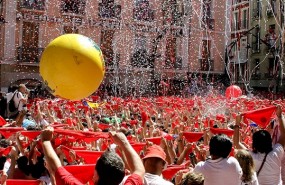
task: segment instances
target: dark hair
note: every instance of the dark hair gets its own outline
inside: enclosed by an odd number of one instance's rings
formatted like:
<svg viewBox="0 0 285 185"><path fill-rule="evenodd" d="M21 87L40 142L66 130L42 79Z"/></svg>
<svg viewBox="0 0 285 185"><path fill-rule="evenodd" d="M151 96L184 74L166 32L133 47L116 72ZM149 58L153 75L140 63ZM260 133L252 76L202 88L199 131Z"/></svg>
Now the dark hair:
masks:
<svg viewBox="0 0 285 185"><path fill-rule="evenodd" d="M22 156L18 158L17 161L18 167L24 174L28 176L30 173L31 172L30 167L28 164L28 158L26 156Z"/></svg>
<svg viewBox="0 0 285 185"><path fill-rule="evenodd" d="M124 167L125 169L125 167L122 159L115 153L110 151L105 151L98 160L96 164L95 168L99 177L99 179L97 185L118 185L123 179L125 175ZM112 177L110 175L111 173Z"/></svg>
<svg viewBox="0 0 285 185"><path fill-rule="evenodd" d="M258 153L256 152L264 153L268 153L272 151L273 150L272 145L272 140L271 136L269 132L265 130L260 130L256 132L255 132L252 137L253 141L252 142L252 146L253 152Z"/></svg>
<svg viewBox="0 0 285 185"><path fill-rule="evenodd" d="M0 170L3 170L4 169L4 165L6 161L6 157L5 156L1 156L0 159Z"/></svg>
<svg viewBox="0 0 285 185"><path fill-rule="evenodd" d="M231 141L226 135L222 134L223 135L216 135L211 138L209 145L210 155L213 155L218 157L227 158L231 151L232 147L232 143Z"/></svg>

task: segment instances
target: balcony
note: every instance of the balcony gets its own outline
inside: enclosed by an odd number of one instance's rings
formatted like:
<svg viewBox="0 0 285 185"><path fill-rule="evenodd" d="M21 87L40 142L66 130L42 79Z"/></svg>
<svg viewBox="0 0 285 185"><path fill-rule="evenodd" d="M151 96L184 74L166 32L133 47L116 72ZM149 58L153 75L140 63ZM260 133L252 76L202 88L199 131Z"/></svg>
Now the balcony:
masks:
<svg viewBox="0 0 285 185"><path fill-rule="evenodd" d="M19 46L21 47L17 47L17 60L21 63L39 63L39 62L41 58L42 53L44 50L44 48L32 47L25 47Z"/></svg>
<svg viewBox="0 0 285 185"><path fill-rule="evenodd" d="M133 18L138 21L147 21L149 22L154 21L154 10L147 8L149 9L134 8L133 13Z"/></svg>
<svg viewBox="0 0 285 185"><path fill-rule="evenodd" d="M264 73L264 79L272 79L274 76L272 72L268 73Z"/></svg>
<svg viewBox="0 0 285 185"><path fill-rule="evenodd" d="M261 74L253 74L251 77L252 80L260 80L261 78Z"/></svg>
<svg viewBox="0 0 285 185"><path fill-rule="evenodd" d="M121 16L121 5L106 5L102 3L99 3L99 17L104 18L120 18Z"/></svg>
<svg viewBox="0 0 285 185"><path fill-rule="evenodd" d="M34 1L28 0L21 0L19 3L20 8L28 9L33 10L38 10L43 11L46 9L45 2L46 4L46 0L32 0Z"/></svg>
<svg viewBox="0 0 285 185"><path fill-rule="evenodd" d="M214 71L214 60L210 59L198 59L200 64L200 67L201 71Z"/></svg>
<svg viewBox="0 0 285 185"><path fill-rule="evenodd" d="M205 18L207 19L202 20L202 26L201 24L202 28L207 29L214 30L215 28L215 19L209 18Z"/></svg>
<svg viewBox="0 0 285 185"><path fill-rule="evenodd" d="M243 19L245 20L239 21L240 30L241 29L248 29L248 20L247 19Z"/></svg>

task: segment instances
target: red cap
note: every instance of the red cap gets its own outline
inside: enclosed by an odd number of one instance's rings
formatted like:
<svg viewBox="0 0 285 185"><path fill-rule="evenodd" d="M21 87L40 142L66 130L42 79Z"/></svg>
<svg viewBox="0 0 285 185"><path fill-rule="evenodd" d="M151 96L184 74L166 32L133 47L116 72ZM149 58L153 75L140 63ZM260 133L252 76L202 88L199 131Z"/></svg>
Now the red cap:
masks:
<svg viewBox="0 0 285 185"><path fill-rule="evenodd" d="M166 155L164 151L161 147L157 145L153 145L153 146L148 147L146 151L146 155L144 156L143 160L148 158L152 158L154 157L162 159L164 162L166 159Z"/></svg>

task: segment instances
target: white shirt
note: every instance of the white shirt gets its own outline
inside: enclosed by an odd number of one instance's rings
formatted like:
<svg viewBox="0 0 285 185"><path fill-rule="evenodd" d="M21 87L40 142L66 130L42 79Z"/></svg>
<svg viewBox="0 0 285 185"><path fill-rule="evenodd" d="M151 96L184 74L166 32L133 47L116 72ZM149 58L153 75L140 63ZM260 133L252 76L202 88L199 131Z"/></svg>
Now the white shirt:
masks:
<svg viewBox="0 0 285 185"><path fill-rule="evenodd" d="M24 99L24 96L21 92L17 91L15 93L14 99L15 107L18 108L18 111L22 111L23 109L23 105L24 105L22 101L19 100Z"/></svg>
<svg viewBox="0 0 285 185"><path fill-rule="evenodd" d="M277 143L278 144L275 144L272 151L268 154L265 162L264 165L259 174L258 179L260 185L282 185L281 174L281 161L283 157L284 153L284 149L281 144ZM265 153L261 154L262 153L255 153L251 152L255 165L255 170L258 171L260 167L265 156Z"/></svg>
<svg viewBox="0 0 285 185"><path fill-rule="evenodd" d="M165 180L161 177L161 176L148 173L145 173L144 178L144 185L172 185L174 184L169 181Z"/></svg>
<svg viewBox="0 0 285 185"><path fill-rule="evenodd" d="M241 183L242 170L238 162L235 158L231 157L227 158L221 158L214 160L211 159L204 161L199 162L194 169L193 173L201 173L204 177L204 185L240 185Z"/></svg>
<svg viewBox="0 0 285 185"><path fill-rule="evenodd" d="M252 180L249 182L242 182L241 185L259 185L259 184L256 173L255 171L254 174L252 176Z"/></svg>

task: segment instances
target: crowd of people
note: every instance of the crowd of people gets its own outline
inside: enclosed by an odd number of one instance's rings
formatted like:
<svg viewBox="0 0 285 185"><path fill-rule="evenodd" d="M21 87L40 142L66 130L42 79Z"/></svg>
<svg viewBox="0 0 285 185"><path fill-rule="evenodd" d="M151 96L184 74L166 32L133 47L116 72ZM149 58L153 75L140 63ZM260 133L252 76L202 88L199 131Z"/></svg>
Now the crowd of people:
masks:
<svg viewBox="0 0 285 185"><path fill-rule="evenodd" d="M168 97L164 96L149 98L128 98L110 97L103 99L98 96L92 96L80 101L71 101L58 98L50 99L39 98L29 99L28 90L24 85L20 85L17 91L6 97L7 104L0 120L0 132L1 136L0 145L0 176L1 184L7 184L16 183L20 184L67 185L91 184L100 185L130 185L134 184L155 185L203 185L250 185L282 185L285 180L285 160L284 156L285 134L285 127L282 113L285 108L285 102L281 99L276 100L260 99L253 97L228 98L211 92L206 96L192 96L188 98ZM11 100L16 110L10 111Z"/></svg>

